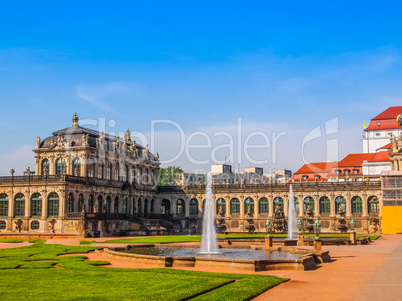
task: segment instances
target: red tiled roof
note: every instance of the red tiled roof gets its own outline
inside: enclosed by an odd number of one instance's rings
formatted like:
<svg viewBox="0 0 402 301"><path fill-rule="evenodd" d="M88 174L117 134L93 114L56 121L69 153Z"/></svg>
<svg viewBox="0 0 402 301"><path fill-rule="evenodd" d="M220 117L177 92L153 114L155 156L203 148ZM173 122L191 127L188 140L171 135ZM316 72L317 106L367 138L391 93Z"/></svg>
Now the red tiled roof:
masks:
<svg viewBox="0 0 402 301"><path fill-rule="evenodd" d="M394 106L396 107L391 107L384 111L383 112L372 119L369 125L365 130L365 131L372 130L378 130L395 129L399 129L399 127L396 119L399 114L402 114L402 106Z"/></svg>
<svg viewBox="0 0 402 301"><path fill-rule="evenodd" d="M377 120L392 119L396 119L396 117L400 114L402 114L402 106L393 106L395 107L390 107L372 119L373 120Z"/></svg>
<svg viewBox="0 0 402 301"><path fill-rule="evenodd" d="M350 154L340 161L338 166L343 168L348 167L361 167L363 161L367 160L367 161L371 160L376 153L360 153L356 154Z"/></svg>
<svg viewBox="0 0 402 301"><path fill-rule="evenodd" d="M294 173L294 175L303 174L309 174L314 173L312 174L323 173L329 173L333 167L337 165L339 163L337 162L318 162L314 163L311 163L303 165L299 170Z"/></svg>
<svg viewBox="0 0 402 301"><path fill-rule="evenodd" d="M377 153L376 153L370 161L371 162L381 162L390 161L390 159L389 155L387 151L382 151Z"/></svg>
<svg viewBox="0 0 402 301"><path fill-rule="evenodd" d="M384 149L387 149L385 150L391 149L391 143L389 143L377 149L376 150L376 151Z"/></svg>
<svg viewBox="0 0 402 301"><path fill-rule="evenodd" d="M377 120L372 120L369 125L365 130L365 131L374 130L380 130L395 129L399 129L399 127L395 116L395 119Z"/></svg>

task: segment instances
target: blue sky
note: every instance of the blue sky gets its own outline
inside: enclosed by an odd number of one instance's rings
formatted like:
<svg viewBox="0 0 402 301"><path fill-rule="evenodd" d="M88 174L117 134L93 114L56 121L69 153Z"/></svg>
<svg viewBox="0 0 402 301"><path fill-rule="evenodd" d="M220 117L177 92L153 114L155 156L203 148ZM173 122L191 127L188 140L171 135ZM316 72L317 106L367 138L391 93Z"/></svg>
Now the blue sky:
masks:
<svg viewBox="0 0 402 301"><path fill-rule="evenodd" d="M269 136L274 132L286 132L278 144L278 159L261 165L264 169L285 167L297 170L303 162L300 152L302 139L312 130L335 117L339 117L339 130L335 137L339 142L339 156L361 151L362 120L369 120L388 107L402 104L401 65L402 33L401 4L397 1L339 1L331 3L316 1L184 1L15 1L0 3L0 101L1 105L0 136L2 143L0 154L0 174L7 174L11 166L19 173L29 165L33 166L33 148L37 136L44 138L56 130L68 126L75 111L84 119L115 121L115 126L105 131L124 131L129 128L149 138L151 120L168 119L180 124L187 136L197 130L211 134L224 130L232 133L240 117L246 132L263 131ZM177 142L174 127L160 126L154 147L162 159L173 156ZM307 146L309 162L324 160L326 140L325 136ZM190 171L200 168L192 163L184 155L172 164ZM241 168L253 164L242 159ZM221 159L230 155L223 150L219 154ZM200 152L198 156L208 158L208 152ZM262 149L256 156L265 157ZM208 169L209 164L202 164L201 168Z"/></svg>

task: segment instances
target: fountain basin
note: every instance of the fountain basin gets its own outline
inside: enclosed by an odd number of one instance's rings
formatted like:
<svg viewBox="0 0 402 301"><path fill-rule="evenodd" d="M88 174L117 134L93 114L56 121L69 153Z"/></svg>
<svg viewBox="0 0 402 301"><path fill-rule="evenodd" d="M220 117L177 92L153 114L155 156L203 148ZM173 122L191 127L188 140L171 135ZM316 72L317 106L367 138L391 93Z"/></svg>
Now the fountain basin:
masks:
<svg viewBox="0 0 402 301"><path fill-rule="evenodd" d="M131 250L127 252L127 248L117 248L113 249L105 248L103 255L110 258L154 265L161 267L198 267L214 269L246 270L251 271L261 271L282 269L295 270L308 270L314 268L317 261L314 254L309 254L297 252L289 252L291 251L282 252L278 249L272 248L268 251L262 247L252 249L227 249L225 248L219 249L222 253L205 256L196 253L196 256L168 256L152 255L131 253L136 246L130 246ZM163 248L148 246L142 251L155 254L164 253L165 250L159 250ZM236 258L223 258L234 254L234 250L246 257L252 254L256 255L252 259ZM184 250L186 248L171 248L180 250L177 254L188 252L191 254L195 249ZM282 258L284 254L290 254L292 258ZM265 252L267 259L260 259ZM175 254L173 251L171 254ZM268 258L270 255L272 258Z"/></svg>

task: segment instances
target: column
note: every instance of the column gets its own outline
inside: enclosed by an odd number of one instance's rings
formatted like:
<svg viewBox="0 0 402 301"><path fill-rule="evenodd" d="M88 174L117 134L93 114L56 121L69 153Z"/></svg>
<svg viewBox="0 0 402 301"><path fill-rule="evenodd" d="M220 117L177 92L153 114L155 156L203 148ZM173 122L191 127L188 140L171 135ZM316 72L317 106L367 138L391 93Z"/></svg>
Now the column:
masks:
<svg viewBox="0 0 402 301"><path fill-rule="evenodd" d="M334 194L332 194L329 196L330 200L330 215L331 217L335 217L336 213L336 205L335 200L336 198Z"/></svg>
<svg viewBox="0 0 402 301"><path fill-rule="evenodd" d="M44 220L47 218L48 204L47 199L48 195L47 191L44 191L42 194L42 215L41 219ZM46 227L45 228L46 230Z"/></svg>
<svg viewBox="0 0 402 301"><path fill-rule="evenodd" d="M28 219L30 216L31 200L31 194L29 190L25 192L24 191L25 197L25 219Z"/></svg>
<svg viewBox="0 0 402 301"><path fill-rule="evenodd" d="M80 173L81 177L86 177L87 175L87 167L86 169L87 160L86 156L82 156L81 161L81 171Z"/></svg>
<svg viewBox="0 0 402 301"><path fill-rule="evenodd" d="M190 204L190 200L187 198L185 201L185 217L189 217L190 215L190 209L189 211ZM150 210L150 203L149 205L149 212ZM214 211L214 215L215 217L215 212L217 211ZM149 203L151 201L150 199Z"/></svg>
<svg viewBox="0 0 402 301"><path fill-rule="evenodd" d="M7 226L6 226L8 231L12 231L13 227L13 225L12 220L14 216L14 193L15 192L11 191L7 193L7 194L9 198L8 215L8 217Z"/></svg>
<svg viewBox="0 0 402 301"><path fill-rule="evenodd" d="M240 204L240 218L244 218L245 212L245 210L244 205L245 207L244 197L242 196L240 200L239 198Z"/></svg>
<svg viewBox="0 0 402 301"><path fill-rule="evenodd" d="M60 192L59 195L59 219L64 219L64 216L66 204L66 200L67 198L65 196L66 193L64 192Z"/></svg>
<svg viewBox="0 0 402 301"><path fill-rule="evenodd" d="M369 215L368 210L368 195L366 194L364 194L361 196L362 200L362 217L367 217Z"/></svg>
<svg viewBox="0 0 402 301"><path fill-rule="evenodd" d="M268 215L270 220L272 220L272 219L274 215L274 198L272 194L268 200L269 204L269 211Z"/></svg>
<svg viewBox="0 0 402 301"><path fill-rule="evenodd" d="M289 197L290 196L287 195L283 196L284 206L283 210L286 218L288 217L288 211L289 207L288 209L289 205L288 207L289 201L288 202L289 198Z"/></svg>
<svg viewBox="0 0 402 301"><path fill-rule="evenodd" d="M317 195L313 196L314 200L314 215L315 217L319 217L320 215L319 201L319 197L320 196Z"/></svg>
<svg viewBox="0 0 402 301"><path fill-rule="evenodd" d="M35 175L41 175L40 164L40 159L38 155L36 155L35 158Z"/></svg>
<svg viewBox="0 0 402 301"><path fill-rule="evenodd" d="M351 195L349 194L347 194L345 198L346 200L346 215L344 216L349 217L351 216Z"/></svg>
<svg viewBox="0 0 402 301"><path fill-rule="evenodd" d="M49 157L49 175L55 175L56 173L55 158L53 157Z"/></svg>

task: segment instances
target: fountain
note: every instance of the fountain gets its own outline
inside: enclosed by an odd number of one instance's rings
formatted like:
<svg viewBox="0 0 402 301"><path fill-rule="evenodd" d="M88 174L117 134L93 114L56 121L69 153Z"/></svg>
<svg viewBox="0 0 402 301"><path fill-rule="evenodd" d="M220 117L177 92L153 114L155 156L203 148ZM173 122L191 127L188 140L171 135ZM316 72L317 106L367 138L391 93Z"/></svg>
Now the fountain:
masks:
<svg viewBox="0 0 402 301"><path fill-rule="evenodd" d="M290 185L289 192L289 196L288 205L289 203L288 210L288 220L287 235L287 239L290 240L296 239L297 235L297 218L295 210L295 205L294 196L293 194L292 185Z"/></svg>
<svg viewBox="0 0 402 301"><path fill-rule="evenodd" d="M218 253L217 250L218 249L217 244L217 240L215 227L214 214L214 206L212 190L213 177L213 173L209 172L207 176L206 196L203 215L203 225L201 242L201 246L200 253L214 254Z"/></svg>
<svg viewBox="0 0 402 301"><path fill-rule="evenodd" d="M222 246L219 253L215 228L214 213L214 204L212 192L213 177L213 173L208 173L207 178L206 196L204 208L203 223L203 228L201 242L201 249L197 248L177 245L163 246L157 246L153 244L135 245L129 245L124 248L105 248L103 255L107 257L130 261L157 265L161 267L173 267L220 268L239 270L262 271L274 269L286 269L307 270L314 269L318 256L322 262L326 262L330 260L328 251L314 254L308 250L299 250L285 246L281 247L267 247L260 245L252 245L252 241L248 246L243 246L240 248L233 248ZM275 214L278 230L286 231L286 223L283 211L279 204ZM247 213L248 231L254 229L253 215L250 206ZM219 225L225 227L224 222L224 212L221 206L217 219L219 230ZM296 222L293 221L292 227L296 227ZM293 204L293 212L294 210L294 202L289 202ZM291 190L292 198L293 200L293 194Z"/></svg>

